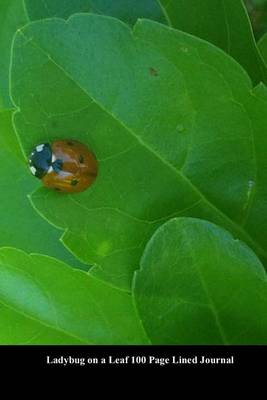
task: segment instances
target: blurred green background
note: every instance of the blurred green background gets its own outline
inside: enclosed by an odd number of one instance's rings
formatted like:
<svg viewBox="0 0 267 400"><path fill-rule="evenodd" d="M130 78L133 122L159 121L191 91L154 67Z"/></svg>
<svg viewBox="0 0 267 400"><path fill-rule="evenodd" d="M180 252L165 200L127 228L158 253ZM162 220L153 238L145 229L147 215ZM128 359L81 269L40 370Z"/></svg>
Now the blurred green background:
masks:
<svg viewBox="0 0 267 400"><path fill-rule="evenodd" d="M266 32L267 32L267 0L244 0L244 2L248 10L252 25L256 39L257 40L259 40L262 35Z"/></svg>

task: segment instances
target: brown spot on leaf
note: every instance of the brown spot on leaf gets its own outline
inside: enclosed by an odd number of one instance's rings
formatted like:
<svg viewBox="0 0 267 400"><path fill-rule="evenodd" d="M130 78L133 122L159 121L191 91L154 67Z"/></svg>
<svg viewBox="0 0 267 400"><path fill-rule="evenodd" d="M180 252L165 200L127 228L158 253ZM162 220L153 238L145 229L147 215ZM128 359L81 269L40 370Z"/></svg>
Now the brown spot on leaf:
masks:
<svg viewBox="0 0 267 400"><path fill-rule="evenodd" d="M158 71L152 67L150 67L149 70L150 75L156 77L158 76Z"/></svg>

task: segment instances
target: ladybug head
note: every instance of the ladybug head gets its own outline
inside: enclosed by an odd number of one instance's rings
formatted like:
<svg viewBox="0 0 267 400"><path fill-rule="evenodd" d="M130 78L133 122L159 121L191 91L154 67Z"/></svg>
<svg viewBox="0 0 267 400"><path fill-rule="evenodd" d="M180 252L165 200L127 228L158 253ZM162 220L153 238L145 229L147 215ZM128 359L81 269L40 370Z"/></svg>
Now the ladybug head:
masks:
<svg viewBox="0 0 267 400"><path fill-rule="evenodd" d="M52 163L52 150L50 144L46 143L45 144L41 144L35 147L31 154L30 153L29 162L29 166L31 171L34 176L40 179L45 175L46 175L50 168Z"/></svg>

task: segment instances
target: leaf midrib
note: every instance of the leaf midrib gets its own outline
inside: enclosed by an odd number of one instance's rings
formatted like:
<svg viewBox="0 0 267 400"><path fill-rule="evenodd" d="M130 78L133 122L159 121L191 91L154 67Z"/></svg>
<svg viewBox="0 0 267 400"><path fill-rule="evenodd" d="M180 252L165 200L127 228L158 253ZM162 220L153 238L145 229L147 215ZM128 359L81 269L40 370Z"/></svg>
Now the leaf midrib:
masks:
<svg viewBox="0 0 267 400"><path fill-rule="evenodd" d="M231 53L231 41L230 28L228 18L228 16L224 0L222 2L222 6L224 14L224 20L226 32L227 42L227 51L230 55Z"/></svg>
<svg viewBox="0 0 267 400"><path fill-rule="evenodd" d="M120 125L143 147L157 158L163 164L174 173L175 176L184 180L195 194L212 210L225 220L227 224L231 226L234 232L238 232L240 237L244 239L258 254L267 259L267 253L258 243L254 241L248 233L242 229L242 227L235 222L222 211L209 201L206 197L181 171L177 169L152 148L144 142L142 138L135 133L135 132L116 117L113 113L100 103L84 88L80 85L64 67L57 63L56 59L53 57L35 41L33 37L30 38L26 36L23 30L18 30L17 34L19 34L26 40L30 40L32 45L43 54L46 56L49 61L53 64L72 82L87 96L88 96L90 101L95 103L98 107L111 117ZM70 20L64 22L69 25Z"/></svg>
<svg viewBox="0 0 267 400"><path fill-rule="evenodd" d="M209 307L214 317L214 320L217 327L219 333L222 339L223 344L228 345L226 344L230 344L227 339L226 332L225 334L224 329L222 325L216 305L211 295L207 284L202 272L201 265L198 261L198 257L196 257L196 254L195 249L191 241L190 236L185 234L184 236L185 236L187 240L191 250L192 255L193 253L193 258L195 261L194 265L196 268L199 278L201 285L209 303Z"/></svg>
<svg viewBox="0 0 267 400"><path fill-rule="evenodd" d="M162 2L160 1L162 0L156 0L156 2L157 2L159 6L162 11L164 18L165 18L168 25L168 26L173 27L173 25L170 17L167 11L167 6L163 6ZM167 4L169 5L171 2L171 1Z"/></svg>

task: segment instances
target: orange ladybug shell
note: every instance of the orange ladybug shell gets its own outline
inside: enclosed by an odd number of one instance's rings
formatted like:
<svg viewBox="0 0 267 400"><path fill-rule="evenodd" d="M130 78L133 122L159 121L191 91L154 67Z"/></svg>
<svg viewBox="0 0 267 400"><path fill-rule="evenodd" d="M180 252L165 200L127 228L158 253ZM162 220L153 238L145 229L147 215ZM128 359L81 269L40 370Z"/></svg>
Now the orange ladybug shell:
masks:
<svg viewBox="0 0 267 400"><path fill-rule="evenodd" d="M87 189L94 181L97 175L97 160L84 144L74 140L59 140L53 142L51 146L52 150L53 158L61 161L61 166L60 171L49 171L42 179L44 186L63 192L75 193L76 192L81 192Z"/></svg>

